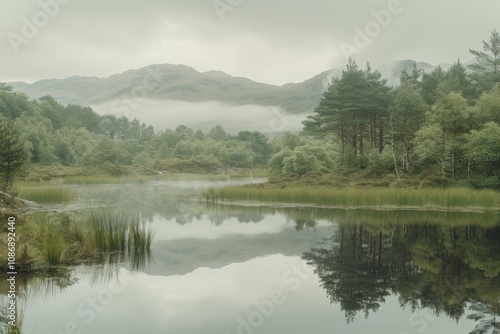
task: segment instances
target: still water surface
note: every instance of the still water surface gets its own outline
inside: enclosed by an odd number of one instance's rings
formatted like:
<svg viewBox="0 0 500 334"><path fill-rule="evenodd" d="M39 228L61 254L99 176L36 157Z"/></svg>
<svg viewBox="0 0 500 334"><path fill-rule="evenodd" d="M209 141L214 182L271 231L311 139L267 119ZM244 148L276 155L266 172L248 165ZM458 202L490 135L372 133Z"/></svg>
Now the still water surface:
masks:
<svg viewBox="0 0 500 334"><path fill-rule="evenodd" d="M86 207L100 205L134 216L146 222L157 232L150 254L142 254L131 260L117 255L105 257L102 264L69 268L50 275L27 278L18 283L22 292L23 326L25 333L135 333L210 334L387 333L403 334L424 333L497 333L500 327L500 231L498 214L394 211L338 210L295 208L218 205L193 200L202 188L223 183L209 180L151 181L143 184L73 186L79 191L80 198L68 206L79 214L87 214Z"/></svg>

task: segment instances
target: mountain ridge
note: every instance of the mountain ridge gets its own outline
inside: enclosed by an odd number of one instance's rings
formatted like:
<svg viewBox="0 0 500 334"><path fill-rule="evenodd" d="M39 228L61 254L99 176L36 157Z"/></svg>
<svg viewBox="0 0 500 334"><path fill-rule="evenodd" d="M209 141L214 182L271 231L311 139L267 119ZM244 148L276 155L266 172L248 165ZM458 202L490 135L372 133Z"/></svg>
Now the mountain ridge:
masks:
<svg viewBox="0 0 500 334"><path fill-rule="evenodd" d="M161 64L153 64L137 69L131 69L103 78L92 76L73 76L63 79L43 79L30 84L23 82L13 82L9 83L17 91L23 92L32 98L38 98L45 95L51 95L61 103L66 104L94 105L116 100L148 98L158 100L166 99L192 102L215 101L239 105L247 105L278 106L291 113L306 113L312 111L333 78L341 74L345 67L336 68L324 71L300 83L287 83L279 86L271 84L257 82L245 77L236 77L221 71L215 70L200 72L195 69L185 65ZM383 77L387 79L388 85L395 86L399 81L399 75L403 69L411 69L415 60L400 60L372 67L381 72ZM423 62L416 62L418 66L427 72L433 70L436 66ZM440 64L445 69L451 65L445 64Z"/></svg>

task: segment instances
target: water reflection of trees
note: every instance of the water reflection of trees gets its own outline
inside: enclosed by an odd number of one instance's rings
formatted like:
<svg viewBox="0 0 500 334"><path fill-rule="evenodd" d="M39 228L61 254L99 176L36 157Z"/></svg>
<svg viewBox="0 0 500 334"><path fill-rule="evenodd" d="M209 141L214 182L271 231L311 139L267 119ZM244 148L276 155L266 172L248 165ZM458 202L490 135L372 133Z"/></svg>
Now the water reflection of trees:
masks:
<svg viewBox="0 0 500 334"><path fill-rule="evenodd" d="M456 321L470 312L469 318L476 320L477 325L473 333L484 333L500 327L497 317L500 313L500 226L486 227L467 225L454 227L428 223L414 224L383 224L340 223L338 234L331 241L328 247L313 249L302 256L314 267L332 303L339 303L349 323L353 321L357 312L363 312L367 318L371 312L376 312L385 301L385 297L393 293L398 293L401 307L409 306L413 310L427 308L432 310L435 315L445 314Z"/></svg>
<svg viewBox="0 0 500 334"><path fill-rule="evenodd" d="M95 263L82 268L62 268L32 275L18 275L16 278L16 298L17 312L16 327L7 326L7 309L9 301L7 294L9 290L9 285L7 280L0 280L0 333L24 333L23 326L24 311L28 303L32 300L38 299L47 300L56 297L66 289L79 281L79 277L88 277L91 286L107 286L113 281L120 282L120 270L125 267L132 271L140 271L146 268L154 259L150 250L132 250L125 252L103 253Z"/></svg>
<svg viewBox="0 0 500 334"><path fill-rule="evenodd" d="M451 212L384 210L357 210L310 208L278 208L258 206L244 206L191 202L187 204L171 197L177 204L168 215L161 213L164 218L177 219L177 223L185 223L204 215L213 223L218 225L229 219L236 219L240 222L259 222L272 215L284 216L298 231L316 227L319 221L339 223L339 233L329 241L330 247L314 249L303 256L315 265L324 287L332 302L340 304L345 313L348 322L353 321L357 312L362 312L366 317L380 308L391 293L398 293L401 307L409 307L413 310L429 308L437 315L444 314L456 320L470 313L469 317L478 321L474 333L487 333L488 328L500 327L496 317L500 312L500 256L499 213Z"/></svg>
<svg viewBox="0 0 500 334"><path fill-rule="evenodd" d="M35 275L20 275L16 276L16 296L15 300L17 309L15 326L8 325L7 310L9 300L7 295L9 290L9 285L7 280L0 280L0 333L24 333L23 326L24 311L28 302L34 298L40 298L44 300L55 297L60 294L66 288L75 284L78 280L71 275L71 270L65 269L57 269L46 273Z"/></svg>

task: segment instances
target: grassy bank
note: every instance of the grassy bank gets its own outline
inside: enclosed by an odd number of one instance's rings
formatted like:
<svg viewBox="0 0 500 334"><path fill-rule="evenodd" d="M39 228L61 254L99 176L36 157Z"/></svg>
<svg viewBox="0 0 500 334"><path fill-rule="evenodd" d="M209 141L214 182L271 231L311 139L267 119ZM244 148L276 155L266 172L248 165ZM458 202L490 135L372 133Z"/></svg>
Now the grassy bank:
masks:
<svg viewBox="0 0 500 334"><path fill-rule="evenodd" d="M151 179L151 177L143 176L120 176L98 175L87 175L85 176L69 176L64 178L63 181L64 184L80 185L93 184L118 184L139 183L143 183Z"/></svg>
<svg viewBox="0 0 500 334"><path fill-rule="evenodd" d="M217 202L224 201L248 201L295 204L305 204L321 206L342 207L356 207L363 208L392 207L447 208L480 208L495 209L500 207L500 193L489 190L473 190L465 188L438 189L432 188L415 189L401 188L335 188L316 186L267 187L263 185L253 185L251 186L236 186L219 189L209 189L204 192L204 196L207 201Z"/></svg>
<svg viewBox="0 0 500 334"><path fill-rule="evenodd" d="M68 213L39 213L24 217L16 217L16 267L19 272L43 270L62 265L71 265L99 258L103 253L116 252L124 252L132 257L134 252L143 252L149 250L154 238L154 232L143 223L132 218L99 211L93 212L86 218L77 218ZM6 243L8 230L4 229L0 233L0 266L1 270L7 269L7 247Z"/></svg>
<svg viewBox="0 0 500 334"><path fill-rule="evenodd" d="M24 182L20 183L18 182L13 186L12 191L17 194L17 197L27 200L45 204L55 203L59 203L71 201L76 195L74 191L70 189L54 185L49 184L42 182Z"/></svg>

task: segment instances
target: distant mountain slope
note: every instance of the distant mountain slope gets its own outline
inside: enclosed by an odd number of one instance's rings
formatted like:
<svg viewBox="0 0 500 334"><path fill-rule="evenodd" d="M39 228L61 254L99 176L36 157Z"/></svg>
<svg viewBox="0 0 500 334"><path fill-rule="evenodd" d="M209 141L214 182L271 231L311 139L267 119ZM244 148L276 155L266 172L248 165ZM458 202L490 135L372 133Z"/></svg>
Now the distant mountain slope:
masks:
<svg viewBox="0 0 500 334"><path fill-rule="evenodd" d="M220 71L199 72L194 69L184 65L162 64L131 70L105 78L75 76L64 79L47 79L38 81L32 84L17 82L10 83L15 90L23 92L34 99L49 94L63 104L71 103L83 105L93 105L124 98L129 98L135 96L160 100L165 99L185 101L216 101L240 105L251 104L267 106L279 106L291 113L303 113L312 111L319 101L321 95L333 78L341 74L343 67L323 72L301 83L292 83L279 86L256 82L246 78L234 77ZM396 61L376 67L388 81L388 85L396 85L399 81L399 75L404 68L411 69L414 62L410 60ZM436 67L429 64L421 62L417 65L427 71L431 71ZM442 65L445 69L449 65Z"/></svg>

